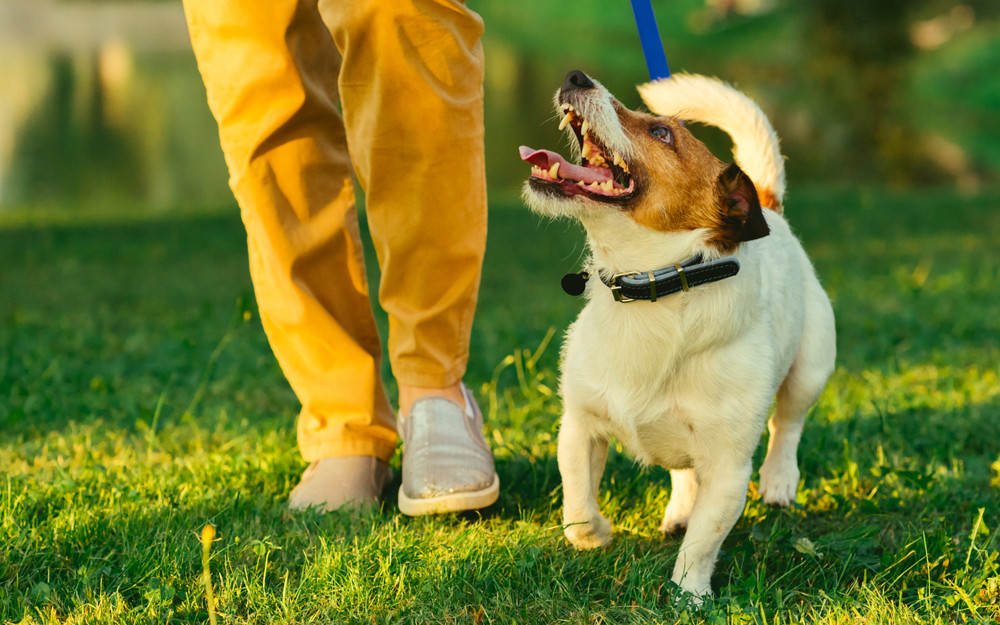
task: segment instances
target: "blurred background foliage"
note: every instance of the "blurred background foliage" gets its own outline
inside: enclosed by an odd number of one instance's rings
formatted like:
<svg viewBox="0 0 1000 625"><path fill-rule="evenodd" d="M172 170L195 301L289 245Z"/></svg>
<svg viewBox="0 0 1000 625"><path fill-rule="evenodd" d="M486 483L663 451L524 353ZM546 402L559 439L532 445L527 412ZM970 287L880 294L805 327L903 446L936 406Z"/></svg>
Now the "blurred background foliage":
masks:
<svg viewBox="0 0 1000 625"><path fill-rule="evenodd" d="M950 186L970 195L1000 179L1000 2L985 0L654 0L654 7L672 70L716 75L746 90L764 106L781 136L792 184L824 185ZM76 211L113 206L129 212L230 207L232 203L214 124L188 43L179 1L3 0L0 8L0 168L0 211L63 207ZM494 206L514 205L525 171L515 152L519 143L556 149L564 145L552 115L551 98L567 69L581 68L601 80L628 106L640 105L634 86L648 79L628 1L620 0L533 1L469 0L485 21L488 178ZM728 143L720 134L706 128L697 132L724 158Z"/></svg>

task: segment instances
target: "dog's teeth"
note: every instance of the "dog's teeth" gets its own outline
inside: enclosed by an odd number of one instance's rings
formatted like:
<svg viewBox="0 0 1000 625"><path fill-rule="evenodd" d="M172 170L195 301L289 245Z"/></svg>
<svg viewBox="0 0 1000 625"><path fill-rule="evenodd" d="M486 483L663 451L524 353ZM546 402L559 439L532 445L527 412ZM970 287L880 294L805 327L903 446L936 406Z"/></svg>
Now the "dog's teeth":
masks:
<svg viewBox="0 0 1000 625"><path fill-rule="evenodd" d="M572 120L572 114L567 113L560 122L559 126L559 130L563 130Z"/></svg>
<svg viewBox="0 0 1000 625"><path fill-rule="evenodd" d="M613 157L613 163L623 170L626 174L630 172L626 163L618 152L614 150Z"/></svg>
<svg viewBox="0 0 1000 625"><path fill-rule="evenodd" d="M553 179L558 179L558 170L561 163L557 162L552 165L547 174Z"/></svg>
<svg viewBox="0 0 1000 625"><path fill-rule="evenodd" d="M592 152L592 147L590 143L585 142L581 149L581 156L584 158L588 158ZM583 123L586 125L586 122Z"/></svg>
<svg viewBox="0 0 1000 625"><path fill-rule="evenodd" d="M586 139L588 137L589 131L589 121L585 120L584 120L581 126L581 132L582 136Z"/></svg>
<svg viewBox="0 0 1000 625"><path fill-rule="evenodd" d="M613 183L610 179L601 184L601 188L607 192L611 192L613 189Z"/></svg>

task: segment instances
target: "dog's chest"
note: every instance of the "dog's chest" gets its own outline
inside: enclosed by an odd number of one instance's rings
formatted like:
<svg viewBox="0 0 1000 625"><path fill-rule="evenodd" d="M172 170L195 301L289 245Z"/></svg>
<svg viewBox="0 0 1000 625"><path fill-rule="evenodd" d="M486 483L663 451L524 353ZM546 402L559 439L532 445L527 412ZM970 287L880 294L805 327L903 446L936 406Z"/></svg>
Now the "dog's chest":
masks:
<svg viewBox="0 0 1000 625"><path fill-rule="evenodd" d="M613 433L636 459L647 464L654 464L670 469L681 469L691 467L698 443L697 435L691 422L683 419L677 410L663 412L655 419L640 421L630 420L625 414L611 415Z"/></svg>
<svg viewBox="0 0 1000 625"><path fill-rule="evenodd" d="M588 411L603 421L607 432L619 439L632 455L642 462L677 469L691 467L693 457L706 443L706 437L720 428L718 413L712 411L708 403L719 394L712 377L698 374L705 366L706 355L692 356L684 349L692 344L676 340L683 331L668 324L650 332L630 333L626 330L609 333L607 327L587 333L585 338L578 333L567 355L568 375L588 390L578 395L592 397Z"/></svg>
<svg viewBox="0 0 1000 625"><path fill-rule="evenodd" d="M754 433L749 431L749 425L736 418L739 393L733 394L731 369L734 340L728 330L736 329L737 323L690 324L681 316L661 313L631 318L606 315L599 304L584 311L571 329L564 361L564 390L583 401L585 411L595 416L602 423L599 427L619 439L629 452L642 462L677 469L691 467L694 458L710 452L715 447L725 448Z"/></svg>
<svg viewBox="0 0 1000 625"><path fill-rule="evenodd" d="M719 410L720 405L730 401L711 379L701 379L698 362L686 362L667 377L649 377L644 383L619 381L619 385L605 396L601 406L608 430L641 462L673 469L690 468L694 459L714 447L725 448L733 443L732 436L740 437L745 424L734 422L728 410Z"/></svg>

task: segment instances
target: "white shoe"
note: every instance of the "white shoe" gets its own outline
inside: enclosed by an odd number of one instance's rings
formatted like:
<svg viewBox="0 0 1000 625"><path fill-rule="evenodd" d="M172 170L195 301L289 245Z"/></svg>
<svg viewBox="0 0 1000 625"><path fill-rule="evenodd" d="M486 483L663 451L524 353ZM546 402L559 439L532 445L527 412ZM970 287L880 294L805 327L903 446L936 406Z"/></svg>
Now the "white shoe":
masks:
<svg viewBox="0 0 1000 625"><path fill-rule="evenodd" d="M471 393L463 384L462 388L465 399L464 410L449 400L439 397L426 397L415 402L408 416L399 420L397 427L403 440L402 482L398 497L399 508L405 515L414 516L479 509L490 505L497 500L499 492L499 479L496 473L492 454L484 438L482 415Z"/></svg>

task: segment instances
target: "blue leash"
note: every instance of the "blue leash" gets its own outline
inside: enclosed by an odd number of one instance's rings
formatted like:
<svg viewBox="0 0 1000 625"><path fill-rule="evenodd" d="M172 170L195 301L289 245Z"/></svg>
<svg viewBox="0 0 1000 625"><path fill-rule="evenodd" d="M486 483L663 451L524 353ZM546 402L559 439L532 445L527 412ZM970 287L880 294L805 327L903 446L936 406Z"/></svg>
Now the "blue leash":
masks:
<svg viewBox="0 0 1000 625"><path fill-rule="evenodd" d="M651 0L630 0L650 78L653 81L670 77L670 72L652 6Z"/></svg>

